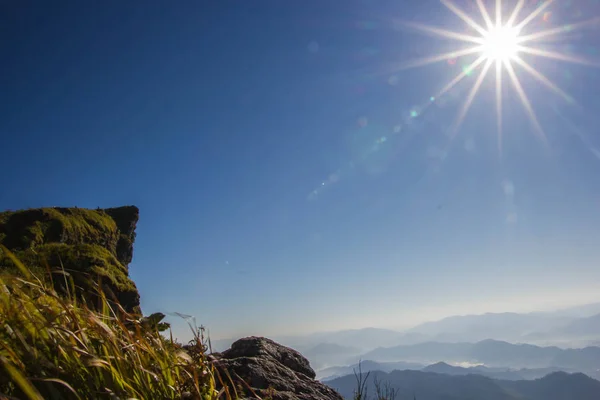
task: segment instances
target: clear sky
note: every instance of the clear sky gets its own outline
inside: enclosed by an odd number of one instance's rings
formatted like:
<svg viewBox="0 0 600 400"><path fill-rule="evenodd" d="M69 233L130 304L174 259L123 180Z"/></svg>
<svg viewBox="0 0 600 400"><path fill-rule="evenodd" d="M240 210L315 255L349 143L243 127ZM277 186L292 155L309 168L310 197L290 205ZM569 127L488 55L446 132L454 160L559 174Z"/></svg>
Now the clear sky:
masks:
<svg viewBox="0 0 600 400"><path fill-rule="evenodd" d="M67 1L9 1L0 3L0 61L1 209L53 206L105 207L134 204L141 210L131 274L141 291L143 311L192 314L217 337L284 334L367 326L400 327L445 315L492 311L527 311L600 300L600 245L600 68L525 54L522 58L575 99L571 105L518 65L514 67L547 139L540 140L505 71L503 83L503 152L498 147L494 74L490 71L462 124L454 131L453 123L478 76L477 70L440 98L432 98L478 54L409 69L406 62L464 47L465 43L428 35L400 24L400 19L467 33L467 25L438 1L360 0L330 1ZM530 31L550 29L600 15L600 2L593 0L557 1L531 21ZM542 48L591 60L600 60L598 26L575 27ZM474 2L458 0L454 2L483 24ZM528 0L521 17L534 9Z"/></svg>

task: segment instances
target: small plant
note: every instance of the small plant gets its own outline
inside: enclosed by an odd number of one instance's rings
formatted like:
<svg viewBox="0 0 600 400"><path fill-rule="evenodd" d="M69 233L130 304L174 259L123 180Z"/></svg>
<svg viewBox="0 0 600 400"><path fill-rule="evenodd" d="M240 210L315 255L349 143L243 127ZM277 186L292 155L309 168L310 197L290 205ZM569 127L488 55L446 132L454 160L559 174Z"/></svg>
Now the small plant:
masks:
<svg viewBox="0 0 600 400"><path fill-rule="evenodd" d="M396 400L398 394L398 390L392 387L388 381L383 386L380 380L375 377L374 379L374 383L376 394L376 400Z"/></svg>
<svg viewBox="0 0 600 400"><path fill-rule="evenodd" d="M358 362L358 372L354 368L354 375L357 383L354 395L353 400L369 400L368 393L368 387L367 383L370 375L370 371L363 375L361 361ZM388 381L384 384L375 376L373 380L375 388L375 396L372 400L396 400L399 394L399 390L395 388L394 389ZM416 396L413 396L413 400L416 400Z"/></svg>
<svg viewBox="0 0 600 400"><path fill-rule="evenodd" d="M353 370L355 378L357 382L357 387L355 390L353 400L368 400L367 397L368 390L367 381L370 375L370 371L365 375L363 375L361 361L359 361L358 366L358 373L355 368Z"/></svg>
<svg viewBox="0 0 600 400"><path fill-rule="evenodd" d="M269 388L265 390L265 396L263 400L273 400L273 398L276 393L275 387L269 386Z"/></svg>

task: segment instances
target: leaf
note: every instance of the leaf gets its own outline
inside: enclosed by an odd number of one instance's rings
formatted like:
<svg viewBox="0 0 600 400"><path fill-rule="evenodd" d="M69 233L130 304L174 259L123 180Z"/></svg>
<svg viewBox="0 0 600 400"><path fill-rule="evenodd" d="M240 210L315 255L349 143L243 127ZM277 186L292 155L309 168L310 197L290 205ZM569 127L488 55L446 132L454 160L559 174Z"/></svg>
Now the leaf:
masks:
<svg viewBox="0 0 600 400"><path fill-rule="evenodd" d="M177 357L189 363L192 363L192 357L186 352L182 350L177 352Z"/></svg>
<svg viewBox="0 0 600 400"><path fill-rule="evenodd" d="M40 393L30 381L11 363L3 356L0 356L0 361L6 370L9 375L16 384L25 394L30 400L44 400Z"/></svg>
<svg viewBox="0 0 600 400"><path fill-rule="evenodd" d="M27 279L31 279L32 276L30 270L11 252L3 245L0 244L0 248L8 257L15 265L19 270Z"/></svg>
<svg viewBox="0 0 600 400"><path fill-rule="evenodd" d="M52 382L57 383L65 387L74 394L77 399L81 399L80 398L77 393L71 385L70 385L64 381L56 378L47 378L43 379L38 379L41 381L48 382Z"/></svg>

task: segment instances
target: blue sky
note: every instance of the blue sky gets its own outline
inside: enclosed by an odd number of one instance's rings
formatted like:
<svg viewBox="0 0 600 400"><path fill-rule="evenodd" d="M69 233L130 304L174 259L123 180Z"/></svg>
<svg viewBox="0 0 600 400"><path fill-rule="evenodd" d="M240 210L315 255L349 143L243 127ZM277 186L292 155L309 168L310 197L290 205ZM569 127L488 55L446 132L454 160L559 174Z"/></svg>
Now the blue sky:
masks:
<svg viewBox="0 0 600 400"><path fill-rule="evenodd" d="M599 106L600 69L537 57L528 58L533 66L576 99L572 106L522 70L516 69L547 137L547 146L538 138L518 98L505 75L503 149L501 157L497 145L493 75L488 76L454 139L450 140L449 129L478 74L468 76L443 98L429 99L458 73L469 58L401 71L401 63L461 47L459 43L398 28L397 19L410 20L464 32L466 25L437 1L293 1L178 2L102 2L6 2L0 5L1 98L0 133L2 140L0 209L17 209L42 206L110 207L134 203L142 210L131 273L141 292L144 312L178 312L193 315L217 337L298 333L363 326L401 327L445 315L492 311L528 311L599 300L600 182ZM599 4L593 0L555 4L532 23L531 29L549 29L600 14ZM599 61L598 28L582 30L549 47ZM465 0L455 2L474 14Z"/></svg>

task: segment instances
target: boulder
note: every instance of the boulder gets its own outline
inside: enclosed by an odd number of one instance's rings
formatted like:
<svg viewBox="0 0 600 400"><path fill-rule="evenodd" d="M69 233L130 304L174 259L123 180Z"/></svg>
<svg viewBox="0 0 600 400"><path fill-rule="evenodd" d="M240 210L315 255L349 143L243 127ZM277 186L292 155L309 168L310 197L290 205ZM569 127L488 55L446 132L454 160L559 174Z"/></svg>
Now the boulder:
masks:
<svg viewBox="0 0 600 400"><path fill-rule="evenodd" d="M269 398L273 400L344 400L337 392L315 379L316 373L310 366L309 361L298 352L266 338L260 337L247 337L234 342L231 348L219 354L214 354L215 364L223 382L231 387L235 387L238 394L248 399L261 398Z"/></svg>

